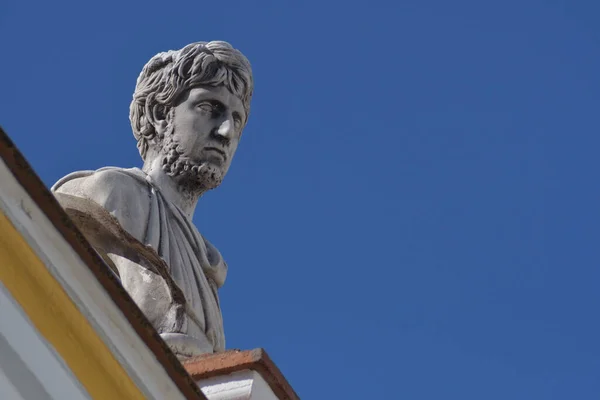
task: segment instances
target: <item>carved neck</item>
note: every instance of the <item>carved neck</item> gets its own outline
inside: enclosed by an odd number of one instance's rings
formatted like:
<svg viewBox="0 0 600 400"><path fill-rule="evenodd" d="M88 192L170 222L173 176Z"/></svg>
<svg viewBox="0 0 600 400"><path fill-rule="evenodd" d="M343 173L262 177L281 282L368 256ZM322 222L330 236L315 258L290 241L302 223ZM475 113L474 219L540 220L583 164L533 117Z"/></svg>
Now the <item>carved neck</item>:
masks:
<svg viewBox="0 0 600 400"><path fill-rule="evenodd" d="M149 154L142 170L147 174L154 185L159 189L166 200L174 204L181 209L191 222L197 203L199 199L204 192L203 190L192 190L178 183L176 179L166 174L162 167L162 156L153 157Z"/></svg>

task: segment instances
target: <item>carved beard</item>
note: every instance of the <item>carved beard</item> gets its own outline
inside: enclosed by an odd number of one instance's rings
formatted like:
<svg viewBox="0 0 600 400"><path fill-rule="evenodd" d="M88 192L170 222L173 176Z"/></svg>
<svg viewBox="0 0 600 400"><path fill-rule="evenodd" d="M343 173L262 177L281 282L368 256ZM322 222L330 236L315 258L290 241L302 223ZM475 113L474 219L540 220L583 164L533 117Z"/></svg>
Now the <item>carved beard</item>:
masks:
<svg viewBox="0 0 600 400"><path fill-rule="evenodd" d="M163 155L162 164L163 171L168 175L174 178L183 189L191 193L202 192L216 188L221 184L223 177L222 171L211 163L205 162L198 162L187 156L183 156L183 152L178 143L173 138L173 127L166 132L161 149Z"/></svg>

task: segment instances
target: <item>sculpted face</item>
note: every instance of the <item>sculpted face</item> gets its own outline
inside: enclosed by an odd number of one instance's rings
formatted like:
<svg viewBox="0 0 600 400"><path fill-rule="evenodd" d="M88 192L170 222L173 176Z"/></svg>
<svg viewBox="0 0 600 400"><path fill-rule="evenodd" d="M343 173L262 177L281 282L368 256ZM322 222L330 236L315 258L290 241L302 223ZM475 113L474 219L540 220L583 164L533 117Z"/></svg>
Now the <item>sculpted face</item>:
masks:
<svg viewBox="0 0 600 400"><path fill-rule="evenodd" d="M177 103L173 108L170 124L166 129L161 152L163 156L163 169L181 184L190 188L213 189L219 185L228 170L238 145L246 118L242 101L223 86L201 86L190 89Z"/></svg>

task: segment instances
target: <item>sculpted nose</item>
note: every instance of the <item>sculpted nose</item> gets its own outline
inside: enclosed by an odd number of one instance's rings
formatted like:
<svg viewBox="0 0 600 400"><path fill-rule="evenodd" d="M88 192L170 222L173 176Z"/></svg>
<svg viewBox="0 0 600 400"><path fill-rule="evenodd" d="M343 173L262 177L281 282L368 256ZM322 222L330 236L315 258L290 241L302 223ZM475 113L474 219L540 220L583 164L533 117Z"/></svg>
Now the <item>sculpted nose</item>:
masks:
<svg viewBox="0 0 600 400"><path fill-rule="evenodd" d="M218 126L217 133L218 135L228 139L231 139L234 129L234 125L231 119L232 118L227 118L227 119L223 121L219 127Z"/></svg>

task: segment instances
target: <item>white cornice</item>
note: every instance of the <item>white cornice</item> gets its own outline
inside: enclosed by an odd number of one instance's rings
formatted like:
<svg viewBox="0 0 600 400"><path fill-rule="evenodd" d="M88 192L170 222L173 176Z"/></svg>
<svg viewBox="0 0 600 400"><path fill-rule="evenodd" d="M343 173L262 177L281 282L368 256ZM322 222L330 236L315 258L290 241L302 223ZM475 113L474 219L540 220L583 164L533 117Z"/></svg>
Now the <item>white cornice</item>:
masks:
<svg viewBox="0 0 600 400"><path fill-rule="evenodd" d="M203 392L209 400L278 400L278 399L260 374L252 370L243 370L226 375L214 377L199 381L198 383Z"/></svg>

